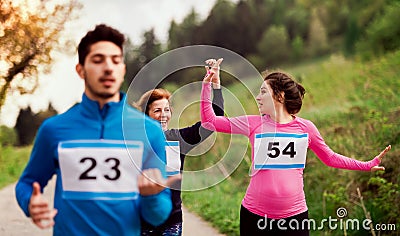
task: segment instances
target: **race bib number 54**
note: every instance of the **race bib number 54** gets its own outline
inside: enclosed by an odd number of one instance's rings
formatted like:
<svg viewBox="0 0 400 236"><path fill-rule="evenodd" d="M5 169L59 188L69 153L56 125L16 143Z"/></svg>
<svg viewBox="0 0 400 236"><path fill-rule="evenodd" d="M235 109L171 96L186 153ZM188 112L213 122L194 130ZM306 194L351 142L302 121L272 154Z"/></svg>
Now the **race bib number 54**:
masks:
<svg viewBox="0 0 400 236"><path fill-rule="evenodd" d="M254 169L281 169L304 168L306 160L306 154L308 146L308 134L274 133L264 133L260 134L255 134L254 149Z"/></svg>
<svg viewBox="0 0 400 236"><path fill-rule="evenodd" d="M69 199L79 199L83 200L94 199L135 199L138 195L137 178L140 173L142 162L143 150L143 146L142 142L133 141L127 142L112 140L78 140L72 141L61 142L58 147L59 160L61 172L63 190L63 197Z"/></svg>

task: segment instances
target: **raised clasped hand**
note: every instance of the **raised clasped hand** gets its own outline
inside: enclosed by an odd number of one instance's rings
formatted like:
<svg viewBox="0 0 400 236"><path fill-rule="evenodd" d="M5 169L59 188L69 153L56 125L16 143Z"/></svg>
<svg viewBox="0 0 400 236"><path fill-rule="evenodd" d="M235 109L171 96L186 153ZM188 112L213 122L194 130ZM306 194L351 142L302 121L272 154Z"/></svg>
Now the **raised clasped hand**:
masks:
<svg viewBox="0 0 400 236"><path fill-rule="evenodd" d="M220 84L220 64L222 63L223 59L224 58L219 58L218 60L214 59L209 59L204 62L208 65L206 66L205 66L207 73L205 77L208 80L204 80L204 82L210 82L210 80L213 84L214 88L219 88ZM208 78L207 78L210 74L211 76Z"/></svg>

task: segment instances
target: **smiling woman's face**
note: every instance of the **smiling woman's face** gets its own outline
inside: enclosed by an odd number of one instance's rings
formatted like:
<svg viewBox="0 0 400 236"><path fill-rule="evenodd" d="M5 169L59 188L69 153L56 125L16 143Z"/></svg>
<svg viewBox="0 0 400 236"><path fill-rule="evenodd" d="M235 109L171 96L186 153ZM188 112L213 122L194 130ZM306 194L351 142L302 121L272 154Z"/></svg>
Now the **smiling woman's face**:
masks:
<svg viewBox="0 0 400 236"><path fill-rule="evenodd" d="M171 112L170 105L168 99L165 98L157 100L150 104L148 111L148 115L152 118L159 121L161 124L162 128L164 131L168 129L168 125L171 118Z"/></svg>

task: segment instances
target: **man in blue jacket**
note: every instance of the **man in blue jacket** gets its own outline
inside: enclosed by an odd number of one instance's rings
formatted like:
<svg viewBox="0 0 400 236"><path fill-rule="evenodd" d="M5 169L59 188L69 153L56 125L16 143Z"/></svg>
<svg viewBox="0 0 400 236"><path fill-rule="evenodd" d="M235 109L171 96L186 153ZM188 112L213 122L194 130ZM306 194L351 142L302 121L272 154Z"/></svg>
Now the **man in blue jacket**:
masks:
<svg viewBox="0 0 400 236"><path fill-rule="evenodd" d="M79 62L76 67L76 71L86 84L81 103L76 104L66 112L48 119L39 128L29 161L16 186L17 201L24 212L40 228L53 227L53 235L140 235L140 217L155 226L165 222L172 209L170 190L163 187L170 185L165 179L165 137L158 122L151 120L135 109L126 105L125 96L120 90L126 70L123 60L123 44L126 38L119 31L102 24L86 34L82 39L78 47ZM48 201L42 196L43 189L55 173L57 177L53 210L49 207Z"/></svg>

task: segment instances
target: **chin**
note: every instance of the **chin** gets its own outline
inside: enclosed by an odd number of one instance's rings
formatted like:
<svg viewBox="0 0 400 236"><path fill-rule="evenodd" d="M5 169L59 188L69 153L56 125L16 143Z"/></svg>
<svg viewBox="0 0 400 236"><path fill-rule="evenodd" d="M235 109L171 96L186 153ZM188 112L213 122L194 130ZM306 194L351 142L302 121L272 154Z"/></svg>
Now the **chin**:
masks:
<svg viewBox="0 0 400 236"><path fill-rule="evenodd" d="M163 131L166 131L168 129L168 125L163 125L161 126Z"/></svg>

